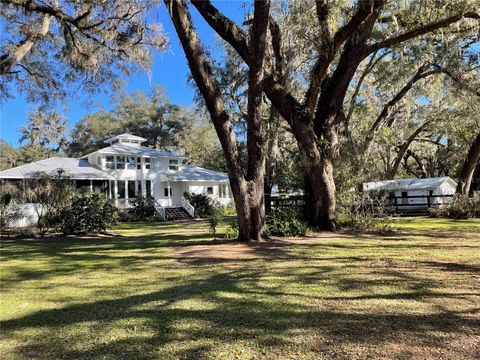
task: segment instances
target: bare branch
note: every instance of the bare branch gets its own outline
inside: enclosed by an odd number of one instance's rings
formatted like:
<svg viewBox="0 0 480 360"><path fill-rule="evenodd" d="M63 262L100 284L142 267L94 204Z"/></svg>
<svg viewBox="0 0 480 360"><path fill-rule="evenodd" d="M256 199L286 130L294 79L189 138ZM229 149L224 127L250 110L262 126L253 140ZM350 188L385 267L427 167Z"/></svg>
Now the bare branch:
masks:
<svg viewBox="0 0 480 360"><path fill-rule="evenodd" d="M419 27L415 29L400 35L378 42L367 47L364 52L364 58L370 54L383 48L391 47L398 44L422 35L432 32L441 28L447 27L452 24L466 18L480 20L480 14L473 12L468 12L464 14L458 14L433 23Z"/></svg>

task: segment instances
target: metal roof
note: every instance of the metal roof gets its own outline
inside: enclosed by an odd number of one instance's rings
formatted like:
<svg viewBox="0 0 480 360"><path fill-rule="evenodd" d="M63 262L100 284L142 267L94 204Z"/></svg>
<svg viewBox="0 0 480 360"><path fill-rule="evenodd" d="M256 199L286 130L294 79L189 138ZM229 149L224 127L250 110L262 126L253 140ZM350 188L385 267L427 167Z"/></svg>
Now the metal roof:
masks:
<svg viewBox="0 0 480 360"><path fill-rule="evenodd" d="M89 164L86 159L53 157L47 159L34 162L6 170L0 172L0 179L18 179L31 178L43 174L52 175L57 174L59 170L63 170L65 174L73 179L84 180L102 180L113 179L113 177L106 173Z"/></svg>
<svg viewBox="0 0 480 360"><path fill-rule="evenodd" d="M449 177L436 177L432 178L428 178L418 179L414 178L382 181L372 182L363 183L363 191L378 191L383 190L387 191L406 190L433 190L437 188L447 181L451 183L452 187L456 187L456 182Z"/></svg>
<svg viewBox="0 0 480 360"><path fill-rule="evenodd" d="M191 165L183 165L181 171L174 171L170 170L162 173L168 180L173 181L210 181L229 182L228 175L224 173L206 169L199 167Z"/></svg>
<svg viewBox="0 0 480 360"><path fill-rule="evenodd" d="M117 135L110 138L104 141L104 143L110 143L118 139L126 139L135 140L143 142L147 140L145 138L130 134L126 133L122 133L124 134Z"/></svg>
<svg viewBox="0 0 480 360"><path fill-rule="evenodd" d="M119 155L123 155L142 156L156 158L160 157L173 158L185 158L185 156L172 152L164 150L160 150L142 146L128 145L124 143L117 143L108 147L100 149L92 153ZM82 157L84 158L91 154L86 155Z"/></svg>

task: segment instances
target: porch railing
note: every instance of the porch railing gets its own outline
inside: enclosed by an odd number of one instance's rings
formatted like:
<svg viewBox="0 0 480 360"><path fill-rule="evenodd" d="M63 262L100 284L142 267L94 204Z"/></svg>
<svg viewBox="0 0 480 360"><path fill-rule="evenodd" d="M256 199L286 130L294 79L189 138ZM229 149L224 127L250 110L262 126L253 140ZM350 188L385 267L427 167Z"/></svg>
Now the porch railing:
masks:
<svg viewBox="0 0 480 360"><path fill-rule="evenodd" d="M195 213L195 209L194 208L187 199L183 196L181 198L181 205L189 214L193 219Z"/></svg>

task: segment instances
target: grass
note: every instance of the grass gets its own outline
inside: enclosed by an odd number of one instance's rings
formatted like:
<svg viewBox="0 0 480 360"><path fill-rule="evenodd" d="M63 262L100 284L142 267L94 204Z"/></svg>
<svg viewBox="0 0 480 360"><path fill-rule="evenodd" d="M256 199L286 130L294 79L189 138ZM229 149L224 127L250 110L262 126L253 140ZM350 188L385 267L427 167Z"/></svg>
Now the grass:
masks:
<svg viewBox="0 0 480 360"><path fill-rule="evenodd" d="M187 224L120 224L114 230L119 236L3 240L1 251L1 298L0 309L1 333L0 352L2 359L324 359L380 358L401 359L421 358L478 359L480 355L480 222L417 218L403 218L396 223L397 233L390 235L313 234L306 238L278 240L268 243L247 245L224 241L212 241L206 223L194 222Z"/></svg>

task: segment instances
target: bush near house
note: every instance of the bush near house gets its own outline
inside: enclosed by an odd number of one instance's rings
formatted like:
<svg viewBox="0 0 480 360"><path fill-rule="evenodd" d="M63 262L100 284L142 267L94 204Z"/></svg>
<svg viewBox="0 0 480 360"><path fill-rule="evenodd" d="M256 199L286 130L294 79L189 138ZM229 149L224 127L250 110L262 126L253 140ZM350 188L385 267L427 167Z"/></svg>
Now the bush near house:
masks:
<svg viewBox="0 0 480 360"><path fill-rule="evenodd" d="M184 196L190 203L195 209L195 217L202 218L207 218L215 213L215 211L221 207L219 203L214 199L206 195L202 194L198 194L185 192Z"/></svg>
<svg viewBox="0 0 480 360"><path fill-rule="evenodd" d="M132 208L128 209L125 220L137 222L138 221L150 221L156 219L157 213L155 206L155 201L152 196L148 196L144 197L142 196L138 196L130 201Z"/></svg>
<svg viewBox="0 0 480 360"><path fill-rule="evenodd" d="M15 196L15 192L7 185L3 184L0 191L0 235L5 234L7 228L11 226L11 224L18 220L23 216L22 211Z"/></svg>
<svg viewBox="0 0 480 360"><path fill-rule="evenodd" d="M280 210L273 210L271 214L267 215L266 219L265 230L265 234L268 236L288 237L295 236L302 236L306 234L308 227L301 218L301 214L295 210L287 209L289 210L284 209Z"/></svg>
<svg viewBox="0 0 480 360"><path fill-rule="evenodd" d="M118 210L112 202L103 195L94 193L85 193L80 196L75 198L70 207L63 210L61 227L64 234L93 233L104 232L118 220Z"/></svg>
<svg viewBox="0 0 480 360"><path fill-rule="evenodd" d="M356 192L346 191L338 195L338 227L342 229L358 232L387 231L392 230L391 219L385 205L384 198L379 194L376 195L368 192Z"/></svg>
<svg viewBox="0 0 480 360"><path fill-rule="evenodd" d="M430 213L432 217L441 217L457 219L480 218L480 192L475 192L471 198L465 195L455 195L450 203L446 205L433 209L431 209Z"/></svg>

